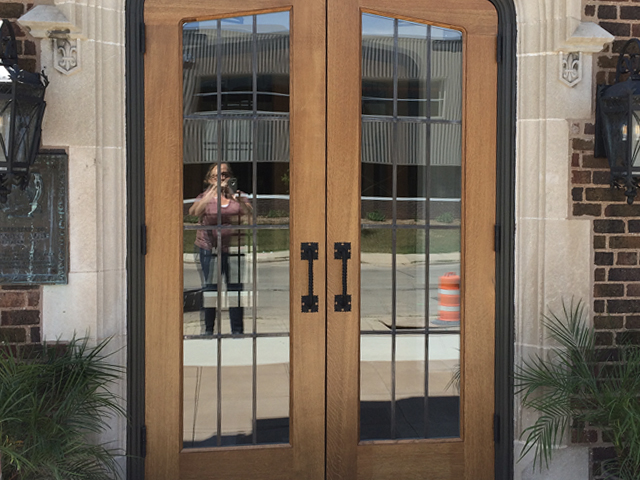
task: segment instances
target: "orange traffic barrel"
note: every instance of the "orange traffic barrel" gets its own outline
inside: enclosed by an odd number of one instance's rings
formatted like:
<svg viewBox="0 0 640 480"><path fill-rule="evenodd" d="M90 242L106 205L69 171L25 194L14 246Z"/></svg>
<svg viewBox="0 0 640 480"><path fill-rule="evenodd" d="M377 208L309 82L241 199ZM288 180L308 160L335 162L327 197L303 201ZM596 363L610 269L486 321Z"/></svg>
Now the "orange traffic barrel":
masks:
<svg viewBox="0 0 640 480"><path fill-rule="evenodd" d="M453 272L449 272L439 278L439 315L438 320L434 320L434 324L448 326L446 325L454 326L460 322L460 276Z"/></svg>

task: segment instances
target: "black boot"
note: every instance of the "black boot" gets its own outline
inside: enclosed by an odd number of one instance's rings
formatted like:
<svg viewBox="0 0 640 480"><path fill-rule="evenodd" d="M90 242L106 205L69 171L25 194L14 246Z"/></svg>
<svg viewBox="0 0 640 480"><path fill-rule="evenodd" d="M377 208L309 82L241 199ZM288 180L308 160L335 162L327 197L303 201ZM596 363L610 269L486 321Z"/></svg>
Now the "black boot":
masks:
<svg viewBox="0 0 640 480"><path fill-rule="evenodd" d="M233 334L242 334L244 329L243 326L243 307L229 307L229 313L231 328Z"/></svg>
<svg viewBox="0 0 640 480"><path fill-rule="evenodd" d="M213 335L214 331L215 322L216 316L216 308L205 308L201 311L204 313L205 335Z"/></svg>

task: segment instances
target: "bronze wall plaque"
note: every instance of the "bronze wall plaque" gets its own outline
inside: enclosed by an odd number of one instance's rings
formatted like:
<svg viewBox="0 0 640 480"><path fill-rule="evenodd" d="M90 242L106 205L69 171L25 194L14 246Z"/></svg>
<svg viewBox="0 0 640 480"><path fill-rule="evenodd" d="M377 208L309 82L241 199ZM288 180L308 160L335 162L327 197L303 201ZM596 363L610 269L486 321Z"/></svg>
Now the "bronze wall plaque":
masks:
<svg viewBox="0 0 640 480"><path fill-rule="evenodd" d="M31 169L29 185L24 191L14 188L6 203L0 203L0 285L33 284L67 284L68 266L67 180L67 171L68 157L66 153L55 153L47 152L39 154L34 165Z"/></svg>

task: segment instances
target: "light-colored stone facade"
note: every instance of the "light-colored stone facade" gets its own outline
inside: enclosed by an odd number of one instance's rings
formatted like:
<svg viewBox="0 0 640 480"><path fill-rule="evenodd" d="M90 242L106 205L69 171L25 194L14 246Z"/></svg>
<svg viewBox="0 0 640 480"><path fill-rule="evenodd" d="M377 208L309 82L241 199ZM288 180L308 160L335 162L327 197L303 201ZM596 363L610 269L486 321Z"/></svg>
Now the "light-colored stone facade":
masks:
<svg viewBox="0 0 640 480"><path fill-rule="evenodd" d="M542 353L549 347L540 319L550 309L558 311L565 300L581 299L590 306L592 291L592 269L591 220L572 218L571 209L570 153L569 136L570 119L593 117L595 90L592 55L614 38L595 24L581 22L583 6L581 0L516 0L518 33L517 54L517 109L515 287L515 348L516 365L533 353ZM567 446L556 455L549 471L532 472L532 458L526 458L515 465L514 479L589 479L588 448L583 446ZM563 61L568 53L577 53L582 80L570 86L563 76ZM516 437L533 419L529 413L520 409L518 398L514 398ZM516 459L523 444L517 440L515 449Z"/></svg>
<svg viewBox="0 0 640 480"><path fill-rule="evenodd" d="M109 347L115 351L113 361L126 365L126 208L125 127L125 16L123 0L39 1L20 21L20 25L40 41L40 64L51 81L46 96L47 106L43 127L42 146L66 149L69 155L68 205L70 258L68 285L43 286L42 313L42 333L45 340L68 339L75 335L88 335L98 340L113 337ZM62 35L78 45L76 59L79 67L65 74L55 67L54 43ZM102 439L124 448L126 440L126 420L122 418L112 422L112 430ZM116 387L122 397L126 397L126 377ZM70 35L55 33L69 29Z"/></svg>
<svg viewBox="0 0 640 480"><path fill-rule="evenodd" d="M126 364L126 253L125 36L125 0L57 0L36 2L36 7L47 7L23 21L40 39L40 63L46 70L51 82L47 95L48 104L43 129L43 146L68 149L69 157L69 196L70 260L69 284L43 287L42 331L44 339L67 339L76 333L102 339L113 335L112 348L117 349L116 359ZM595 24L582 23L582 0L516 0L517 24L517 151L515 319L516 364L524 357L548 348L539 318L548 308L557 309L565 299L581 298L592 304L592 270L591 219L571 218L569 120L592 117L594 88L592 55L612 38ZM532 473L529 457L515 465L515 479L561 478L565 480L589 478L587 447L568 447L558 454L550 472ZM49 32L56 22L69 30L68 41L77 43L77 67L65 72L55 68L54 42ZM515 399L516 435L532 420ZM109 437L125 447L125 422L120 420ZM124 378L118 388L124 397L126 391ZM516 458L522 442L516 441Z"/></svg>

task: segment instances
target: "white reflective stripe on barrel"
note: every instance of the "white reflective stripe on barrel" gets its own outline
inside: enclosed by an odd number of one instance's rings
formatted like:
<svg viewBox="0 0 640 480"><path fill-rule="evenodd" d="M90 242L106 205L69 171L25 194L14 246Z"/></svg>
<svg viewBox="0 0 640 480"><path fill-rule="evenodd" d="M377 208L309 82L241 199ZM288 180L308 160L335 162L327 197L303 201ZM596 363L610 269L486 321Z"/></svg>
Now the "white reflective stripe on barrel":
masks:
<svg viewBox="0 0 640 480"><path fill-rule="evenodd" d="M447 289L443 289L439 288L438 291L439 294L446 295L458 295L460 294L460 290L459 289L453 290L454 289L449 290Z"/></svg>
<svg viewBox="0 0 640 480"><path fill-rule="evenodd" d="M455 312L459 311L461 307L457 306L453 307L446 306L442 306L442 304L439 308L440 311Z"/></svg>

